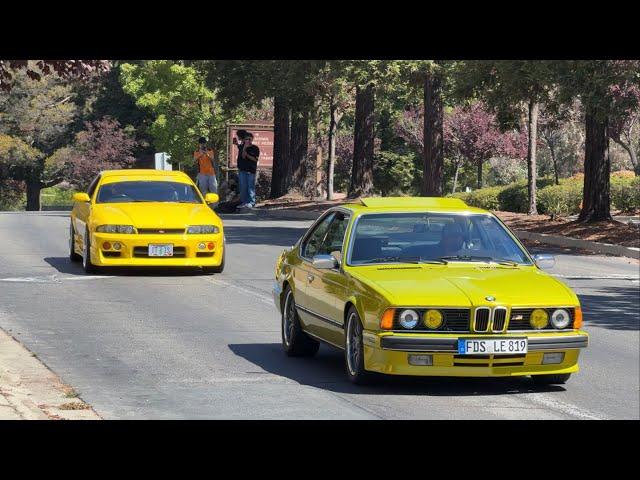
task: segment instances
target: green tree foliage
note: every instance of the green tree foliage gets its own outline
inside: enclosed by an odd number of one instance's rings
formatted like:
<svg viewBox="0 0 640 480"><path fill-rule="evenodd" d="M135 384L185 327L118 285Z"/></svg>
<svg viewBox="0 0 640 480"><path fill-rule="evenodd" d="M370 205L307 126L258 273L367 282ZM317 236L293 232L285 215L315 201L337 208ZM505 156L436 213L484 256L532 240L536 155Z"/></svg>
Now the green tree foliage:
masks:
<svg viewBox="0 0 640 480"><path fill-rule="evenodd" d="M216 150L220 151L225 146L225 120L221 107L216 101L216 93L205 85L204 76L196 69L178 62L166 60L151 60L135 64L125 63L120 66L120 77L124 91L133 97L138 106L150 112L154 118L149 127L149 132L153 138L156 149L170 154L172 163L179 163L188 170L193 168L192 154L198 138L202 136L207 137Z"/></svg>
<svg viewBox="0 0 640 480"><path fill-rule="evenodd" d="M56 168L47 168L45 158L51 155L59 148L69 142L72 137L71 126L77 113L77 108L73 100L72 87L55 76L43 76L39 79L33 79L28 76L26 71L20 70L13 73L11 92L0 92L0 132L19 140L33 149L36 154L21 157L21 161L13 164L10 171L12 179L25 182L27 193L27 210L40 210L39 196L41 189L59 183L62 179L60 170Z"/></svg>

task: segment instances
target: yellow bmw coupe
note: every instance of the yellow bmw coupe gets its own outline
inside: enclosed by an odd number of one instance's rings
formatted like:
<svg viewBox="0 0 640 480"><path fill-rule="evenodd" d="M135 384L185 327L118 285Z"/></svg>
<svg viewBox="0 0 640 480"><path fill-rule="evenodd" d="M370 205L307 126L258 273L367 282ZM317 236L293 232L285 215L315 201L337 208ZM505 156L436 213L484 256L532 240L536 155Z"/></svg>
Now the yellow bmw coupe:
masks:
<svg viewBox="0 0 640 480"><path fill-rule="evenodd" d="M493 213L468 206L458 198L371 198L329 209L314 223L300 240L278 258L275 271L274 300L280 312L283 349L290 356L315 355L321 341L344 350L347 375L353 383L365 383L374 372L398 375L485 377L530 376L538 383L563 384L578 367L579 352L588 345L588 335L582 330L582 312L578 298L570 288L540 268L553 266L555 259L549 255L531 256L510 230Z"/></svg>
<svg viewBox="0 0 640 480"><path fill-rule="evenodd" d="M224 232L222 222L209 205L219 201L218 195L210 193L203 197L191 179L183 171L123 170L102 171L91 183L87 193L75 193L69 235L69 253L72 261L81 261L87 273L95 272L98 267L127 266L163 266L201 267L206 273L219 273L223 271L225 262Z"/></svg>

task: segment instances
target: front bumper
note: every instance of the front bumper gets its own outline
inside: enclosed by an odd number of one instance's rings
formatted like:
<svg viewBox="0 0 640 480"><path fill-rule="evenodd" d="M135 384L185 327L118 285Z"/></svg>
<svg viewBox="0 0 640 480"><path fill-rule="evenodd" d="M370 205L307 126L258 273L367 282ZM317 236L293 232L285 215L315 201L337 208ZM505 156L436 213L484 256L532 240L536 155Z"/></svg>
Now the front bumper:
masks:
<svg viewBox="0 0 640 480"><path fill-rule="evenodd" d="M479 338L483 335L471 334L458 335L444 334L410 335L387 332L381 333L364 332L365 369L381 373L400 375L492 377L517 376L544 374L570 373L578 371L578 360L580 349L588 347L588 335L581 331L551 333L511 333L499 336L502 338L514 338L526 336L528 340L528 350L527 354L507 355L459 355L457 351L458 338ZM427 366L410 365L408 356L416 353L432 355L432 365ZM542 364L544 353L563 352L565 356L560 364Z"/></svg>
<svg viewBox="0 0 640 480"><path fill-rule="evenodd" d="M178 234L160 235L145 235L135 234L131 235L98 233L94 233L91 242L91 253L92 263L97 266L178 266L187 267L218 266L222 263L223 251L223 234L195 235ZM177 248L184 252L181 256L167 257L153 257L139 256L135 251L136 247L147 250L149 244L173 244L175 253ZM112 243L119 242L122 246L118 256L110 256L114 250L106 250L102 248L104 241ZM211 242L215 245L213 250L200 250L197 245L202 242L206 243ZM211 255L202 256L202 252Z"/></svg>

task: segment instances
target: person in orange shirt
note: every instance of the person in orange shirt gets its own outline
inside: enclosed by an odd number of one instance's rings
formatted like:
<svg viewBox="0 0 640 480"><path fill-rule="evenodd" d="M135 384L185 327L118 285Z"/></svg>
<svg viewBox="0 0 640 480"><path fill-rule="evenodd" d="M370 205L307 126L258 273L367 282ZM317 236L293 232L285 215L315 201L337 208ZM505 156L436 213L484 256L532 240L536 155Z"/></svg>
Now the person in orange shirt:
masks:
<svg viewBox="0 0 640 480"><path fill-rule="evenodd" d="M196 181L198 187L203 195L207 193L218 193L218 188L216 175L214 167L214 153L213 149L208 149L206 145L207 141L203 136L199 140L199 146L193 155L198 165L198 173Z"/></svg>

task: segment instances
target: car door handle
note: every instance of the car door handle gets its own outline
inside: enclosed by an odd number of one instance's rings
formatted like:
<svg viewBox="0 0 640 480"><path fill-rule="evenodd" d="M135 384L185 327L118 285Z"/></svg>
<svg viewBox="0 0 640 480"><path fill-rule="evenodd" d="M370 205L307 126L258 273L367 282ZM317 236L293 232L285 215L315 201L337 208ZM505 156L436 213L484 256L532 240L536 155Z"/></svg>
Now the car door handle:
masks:
<svg viewBox="0 0 640 480"><path fill-rule="evenodd" d="M314 275L310 274L307 275L307 280L310 282L312 282L314 279L315 278Z"/></svg>

